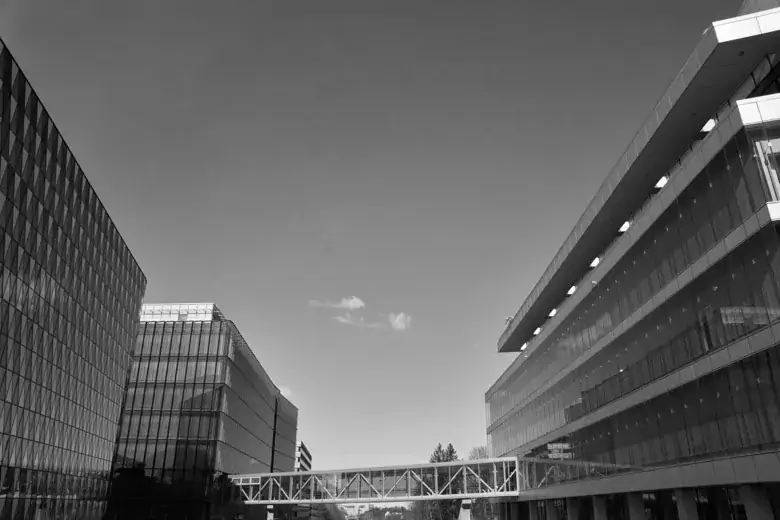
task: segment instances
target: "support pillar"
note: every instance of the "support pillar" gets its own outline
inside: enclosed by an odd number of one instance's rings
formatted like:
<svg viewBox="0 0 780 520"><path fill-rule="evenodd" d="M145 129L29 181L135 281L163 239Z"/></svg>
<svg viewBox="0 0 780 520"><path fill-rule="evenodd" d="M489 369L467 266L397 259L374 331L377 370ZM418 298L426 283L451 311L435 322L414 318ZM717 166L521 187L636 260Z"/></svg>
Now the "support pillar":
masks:
<svg viewBox="0 0 780 520"><path fill-rule="evenodd" d="M539 520L539 516L537 506L537 501L531 501L527 502L529 510L529 520Z"/></svg>
<svg viewBox="0 0 780 520"><path fill-rule="evenodd" d="M630 520L645 520L645 507L642 493L627 493L626 496Z"/></svg>
<svg viewBox="0 0 780 520"><path fill-rule="evenodd" d="M521 507L521 503L517 501L508 503L510 507L509 516L510 520L521 520L521 513L520 509Z"/></svg>
<svg viewBox="0 0 780 520"><path fill-rule="evenodd" d="M593 520L607 520L607 509L606 496L592 496L593 506Z"/></svg>
<svg viewBox="0 0 780 520"><path fill-rule="evenodd" d="M698 520L698 511L694 491L689 489L675 489L675 497L678 515L679 520Z"/></svg>
<svg viewBox="0 0 780 520"><path fill-rule="evenodd" d="M498 507L499 516L499 520L509 520L507 512L507 503L503 502L499 502Z"/></svg>
<svg viewBox="0 0 780 520"><path fill-rule="evenodd" d="M763 487L752 485L746 485L739 488L739 496L745 508L747 520L773 520L774 516L772 510L771 504Z"/></svg>
<svg viewBox="0 0 780 520"><path fill-rule="evenodd" d="M661 490L656 492L657 499L659 504L663 520L673 520L678 517L676 505L673 498L674 494L673 490Z"/></svg>
<svg viewBox="0 0 780 520"><path fill-rule="evenodd" d="M579 498L566 498L566 514L567 520L579 520L580 516L580 512L581 502Z"/></svg>
<svg viewBox="0 0 780 520"><path fill-rule="evenodd" d="M554 500L546 500L546 520L559 520L558 508L556 506Z"/></svg>

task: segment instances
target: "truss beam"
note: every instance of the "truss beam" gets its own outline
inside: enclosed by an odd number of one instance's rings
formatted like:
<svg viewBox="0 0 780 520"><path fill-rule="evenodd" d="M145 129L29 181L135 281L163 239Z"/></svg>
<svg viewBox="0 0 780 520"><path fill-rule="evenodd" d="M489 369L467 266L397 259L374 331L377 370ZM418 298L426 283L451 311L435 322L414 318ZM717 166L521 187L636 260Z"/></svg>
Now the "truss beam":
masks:
<svg viewBox="0 0 780 520"><path fill-rule="evenodd" d="M234 501L247 504L270 505L400 502L405 501L516 497L523 493L561 483L610 475L620 472L635 471L639 468L587 462L521 458L497 458L483 460L345 470L234 475L230 477L233 487Z"/></svg>

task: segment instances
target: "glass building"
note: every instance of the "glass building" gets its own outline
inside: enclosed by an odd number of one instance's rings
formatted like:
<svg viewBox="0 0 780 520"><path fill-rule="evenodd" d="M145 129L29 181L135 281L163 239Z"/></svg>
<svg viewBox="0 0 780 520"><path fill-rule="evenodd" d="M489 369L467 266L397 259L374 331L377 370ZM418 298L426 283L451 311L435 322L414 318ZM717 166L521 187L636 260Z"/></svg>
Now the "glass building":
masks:
<svg viewBox="0 0 780 520"><path fill-rule="evenodd" d="M296 445L294 471L311 471L312 467L312 456L308 448L302 441L298 441Z"/></svg>
<svg viewBox="0 0 780 520"><path fill-rule="evenodd" d="M230 519L238 506L229 504L226 475L293 470L297 427L297 409L279 392L233 323L226 319L215 304L144 304L116 456L110 518L125 519L149 518L199 520L219 515ZM244 515L260 513L246 510Z"/></svg>
<svg viewBox="0 0 780 520"><path fill-rule="evenodd" d="M514 518L536 514L587 514L594 518L780 518L780 236L780 82L780 10L777 1L748 0L737 17L712 24L637 134L499 340L498 349L518 356L486 393L487 432L492 456L525 456L561 460L558 472L547 479L541 501L510 504L503 512ZM592 473L588 461L624 466L612 476Z"/></svg>
<svg viewBox="0 0 780 520"><path fill-rule="evenodd" d="M127 375L131 364L135 332L146 280L77 161L9 51L0 42L0 519L97 519L103 515Z"/></svg>

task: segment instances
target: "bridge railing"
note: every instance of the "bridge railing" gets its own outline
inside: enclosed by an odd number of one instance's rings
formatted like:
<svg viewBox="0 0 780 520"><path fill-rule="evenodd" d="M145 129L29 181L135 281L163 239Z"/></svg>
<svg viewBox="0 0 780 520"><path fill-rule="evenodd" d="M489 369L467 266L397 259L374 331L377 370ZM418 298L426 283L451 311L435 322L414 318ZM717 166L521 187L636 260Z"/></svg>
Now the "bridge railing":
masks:
<svg viewBox="0 0 780 520"><path fill-rule="evenodd" d="M628 471L635 471L640 468L588 462L522 458L498 458L494 459L343 470L235 475L229 477L233 485L234 500L250 504L305 504L390 502L428 500L516 497L521 493L573 481L609 476Z"/></svg>

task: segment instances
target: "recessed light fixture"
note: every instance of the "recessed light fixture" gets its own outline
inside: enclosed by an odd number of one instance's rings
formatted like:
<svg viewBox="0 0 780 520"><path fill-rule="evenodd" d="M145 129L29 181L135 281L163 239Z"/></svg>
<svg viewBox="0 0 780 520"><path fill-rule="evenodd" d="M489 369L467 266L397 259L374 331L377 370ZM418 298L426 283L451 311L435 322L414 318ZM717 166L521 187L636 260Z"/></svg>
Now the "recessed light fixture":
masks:
<svg viewBox="0 0 780 520"><path fill-rule="evenodd" d="M597 258L594 258L590 265L591 268L594 268L598 266L600 262L600 258L599 257L595 257Z"/></svg>
<svg viewBox="0 0 780 520"><path fill-rule="evenodd" d="M541 332L541 328L539 327L537 327L533 333L534 336L536 336Z"/></svg>
<svg viewBox="0 0 780 520"><path fill-rule="evenodd" d="M629 228L630 227L630 223L629 221L625 221L621 226L618 231L621 233L625 233Z"/></svg>
<svg viewBox="0 0 780 520"><path fill-rule="evenodd" d="M552 318L553 317L557 314L557 309L552 309L548 315L548 317Z"/></svg>
<svg viewBox="0 0 780 520"><path fill-rule="evenodd" d="M571 286L567 292L568 297L569 296L573 295L577 288L574 284L573 286Z"/></svg>
<svg viewBox="0 0 780 520"><path fill-rule="evenodd" d="M526 349L528 345L527 341L526 343L523 344L520 349L521 352L526 350Z"/></svg>
<svg viewBox="0 0 780 520"><path fill-rule="evenodd" d="M666 176L662 176L655 185L655 188L660 189L664 187L668 182L668 177Z"/></svg>
<svg viewBox="0 0 780 520"><path fill-rule="evenodd" d="M714 119L711 119L707 121L700 131L705 133L709 132L715 127L716 123Z"/></svg>

